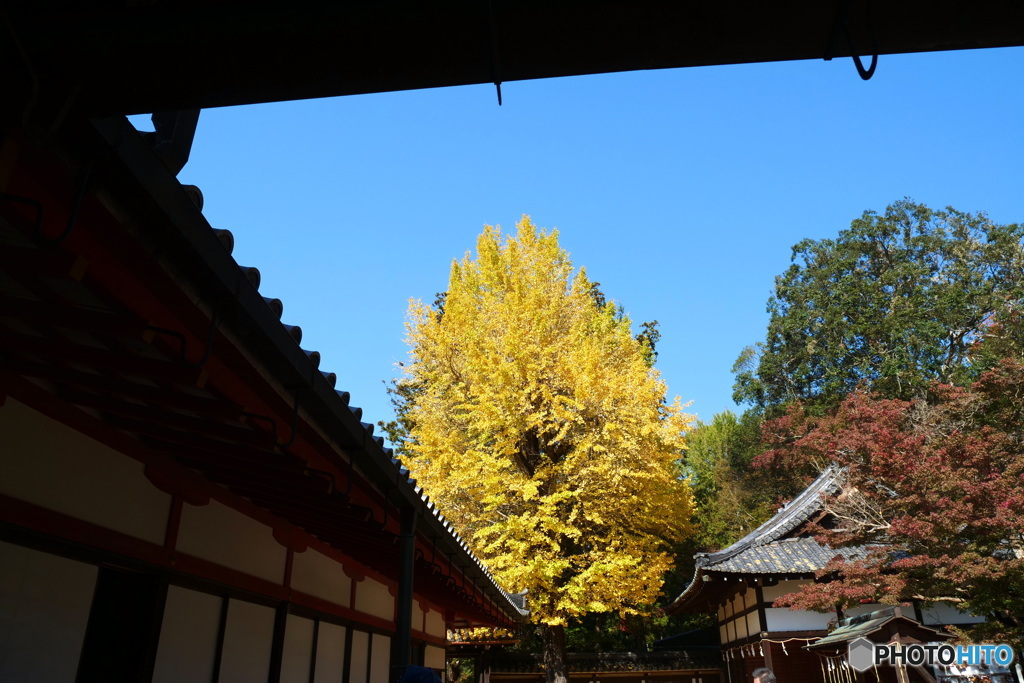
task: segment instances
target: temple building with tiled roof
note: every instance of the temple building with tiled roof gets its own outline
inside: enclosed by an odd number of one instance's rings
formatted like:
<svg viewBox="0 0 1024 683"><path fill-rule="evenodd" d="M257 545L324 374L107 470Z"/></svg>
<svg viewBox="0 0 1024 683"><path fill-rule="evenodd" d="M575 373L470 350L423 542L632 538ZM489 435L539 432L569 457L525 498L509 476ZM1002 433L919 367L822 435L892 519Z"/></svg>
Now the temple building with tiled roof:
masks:
<svg viewBox="0 0 1024 683"><path fill-rule="evenodd" d="M765 666L773 670L780 680L820 683L831 680L842 656L831 653L834 661L805 649L825 637L840 620L879 610L882 605L866 604L852 610L821 613L774 606L775 600L815 580L815 573L839 554L852 560L865 554L862 548L832 549L816 541L806 528L810 522L827 523L824 499L841 491L843 484L843 470L831 465L799 495L780 509L776 515L735 543L720 551L696 554L694 576L690 584L667 608L669 614L715 612L726 674L723 680L748 681L754 668ZM978 619L943 605L928 609L914 608L918 622L927 626L970 623Z"/></svg>

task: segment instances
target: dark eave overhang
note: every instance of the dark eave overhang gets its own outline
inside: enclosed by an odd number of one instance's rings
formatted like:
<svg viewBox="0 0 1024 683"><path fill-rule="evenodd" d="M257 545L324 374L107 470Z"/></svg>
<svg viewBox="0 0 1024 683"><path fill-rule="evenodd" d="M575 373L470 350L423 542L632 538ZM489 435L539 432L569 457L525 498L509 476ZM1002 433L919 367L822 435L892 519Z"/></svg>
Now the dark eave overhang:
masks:
<svg viewBox="0 0 1024 683"><path fill-rule="evenodd" d="M164 483L178 473L221 487L282 519L286 528L302 529L390 580L396 580L401 512L411 509L416 514L416 590L430 596L456 623L508 625L523 617L523 609L493 579L361 417L318 364L318 355L304 350L261 294L252 270L240 268L223 242L145 141L122 116L102 120L69 122L43 146L17 131L2 138L6 176L0 203L0 305L0 379L25 394L44 395L43 404L62 404L162 473L152 477Z"/></svg>
<svg viewBox="0 0 1024 683"><path fill-rule="evenodd" d="M841 57L1024 45L1024 4L1007 0L888 0L798 0L788 3L651 0L393 0L389 2L317 0L277 1L187 0L120 3L95 0L3 1L5 33L13 39L0 41L8 83L45 87L34 103L57 113L66 105L88 116L149 112L634 70Z"/></svg>
<svg viewBox="0 0 1024 683"><path fill-rule="evenodd" d="M472 555L465 543L427 499L406 470L392 456L380 437L373 436L373 426L360 422L361 413L354 412L316 368L311 368L308 356L281 325L256 288L238 276L239 266L219 242L217 234L186 205L182 205L180 183L155 163L151 151L125 119L117 117L93 122L97 131L117 154L129 179L142 180L147 194L160 201L160 212L177 219L157 224L163 229L157 239L168 260L180 268L183 275L191 272L198 296L205 301L229 301L232 312L226 323L234 336L283 391L298 398L303 417L345 450L354 451L360 474L394 499L384 503L416 509L420 534L433 540L430 562L441 562L435 558L453 556L458 570L472 577L474 584L494 592L510 614L520 616L479 560ZM177 208L183 215L174 216Z"/></svg>

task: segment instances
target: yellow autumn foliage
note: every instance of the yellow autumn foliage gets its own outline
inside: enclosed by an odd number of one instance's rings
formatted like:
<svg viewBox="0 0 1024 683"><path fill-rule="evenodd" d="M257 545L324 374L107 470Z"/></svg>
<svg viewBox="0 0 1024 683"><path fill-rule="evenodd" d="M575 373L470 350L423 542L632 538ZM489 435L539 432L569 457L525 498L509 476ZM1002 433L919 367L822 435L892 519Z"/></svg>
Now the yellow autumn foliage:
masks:
<svg viewBox="0 0 1024 683"><path fill-rule="evenodd" d="M478 240L476 257L453 262L443 313L419 302L411 303L407 334L412 356L405 380L420 387L409 412L412 428L405 462L424 489L502 584L514 590L528 589L529 606L536 621L554 626L589 612L633 613L654 602L671 562L670 545L688 534L692 503L687 484L676 477L672 463L680 457L692 417L665 401L666 386L648 362L649 352L631 335L630 322L610 303L600 308L591 293L592 285L582 268L575 276L567 253L559 246L557 232L542 232L524 215L515 237L503 238L499 228L488 226Z"/></svg>

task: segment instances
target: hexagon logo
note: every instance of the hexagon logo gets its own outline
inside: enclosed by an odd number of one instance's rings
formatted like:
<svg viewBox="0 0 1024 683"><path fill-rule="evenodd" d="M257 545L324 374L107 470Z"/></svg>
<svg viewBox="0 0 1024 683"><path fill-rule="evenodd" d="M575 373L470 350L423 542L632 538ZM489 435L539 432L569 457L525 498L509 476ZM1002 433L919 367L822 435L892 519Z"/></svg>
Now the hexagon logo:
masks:
<svg viewBox="0 0 1024 683"><path fill-rule="evenodd" d="M859 672L863 672L871 668L873 664L873 643L865 638L861 637L851 641L848 645L848 659L850 666Z"/></svg>

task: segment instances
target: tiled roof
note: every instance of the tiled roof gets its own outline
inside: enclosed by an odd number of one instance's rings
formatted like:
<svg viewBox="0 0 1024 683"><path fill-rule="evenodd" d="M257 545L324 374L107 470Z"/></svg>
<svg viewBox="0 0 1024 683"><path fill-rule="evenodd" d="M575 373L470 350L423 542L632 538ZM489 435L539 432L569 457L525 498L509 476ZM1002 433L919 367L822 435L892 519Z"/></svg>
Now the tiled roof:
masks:
<svg viewBox="0 0 1024 683"><path fill-rule="evenodd" d="M763 545L752 545L740 553L713 565L707 564L701 566L706 571L758 574L771 573L778 574L811 573L823 568L836 554L842 554L847 558L859 557L863 552L859 549L842 549L838 551L818 543L812 538L804 537L777 540Z"/></svg>
<svg viewBox="0 0 1024 683"><path fill-rule="evenodd" d="M884 627L895 621L903 622L904 628L909 627L915 630L918 635L925 635L927 643L950 639L955 636L923 625L915 619L905 614L903 608L899 606L893 606L867 614L842 620L836 629L827 636L807 646L807 649L826 649L842 645L862 637L868 638L879 631Z"/></svg>
<svg viewBox="0 0 1024 683"><path fill-rule="evenodd" d="M811 519L821 508L822 497L837 492L841 486L843 471L835 465L830 465L820 476L795 498L780 509L777 514L734 544L722 550L712 553L701 553L695 556L698 567L716 567L755 547L766 545L783 538L788 534Z"/></svg>
<svg viewBox="0 0 1024 683"><path fill-rule="evenodd" d="M420 513L436 520L467 557L479 568L485 578L508 602L522 618L529 613L525 606L525 593L515 594L508 592L496 582L485 564L474 555L466 543L411 476L409 470L395 457L392 448L385 447L383 436L374 435L375 427L373 423L362 421L363 409L349 404L350 392L335 388L337 377L336 373L320 369L321 355L318 351L301 348L302 330L298 325L290 325L280 321L284 307L280 299L263 296L264 301L280 325L301 352L309 359L314 371L310 378L311 383L319 380L320 375L334 391L342 406L351 412L368 438L362 439L364 455L391 465L395 473L394 481L408 486L420 500ZM258 292L261 280L260 274L257 268L237 265L244 277ZM229 230L215 229L215 234L230 256L235 243L233 234Z"/></svg>
<svg viewBox="0 0 1024 683"><path fill-rule="evenodd" d="M838 491L842 487L843 469L831 464L820 476L795 498L780 509L776 515L735 543L718 552L695 554L695 574L690 584L673 602L668 609L672 613L700 603L705 584L705 577L709 572L758 575L771 574L811 574L825 566L827 562L840 553L849 558L859 557L863 552L859 549L844 549L837 551L817 543L813 538L804 537L786 538L822 509L822 498Z"/></svg>

